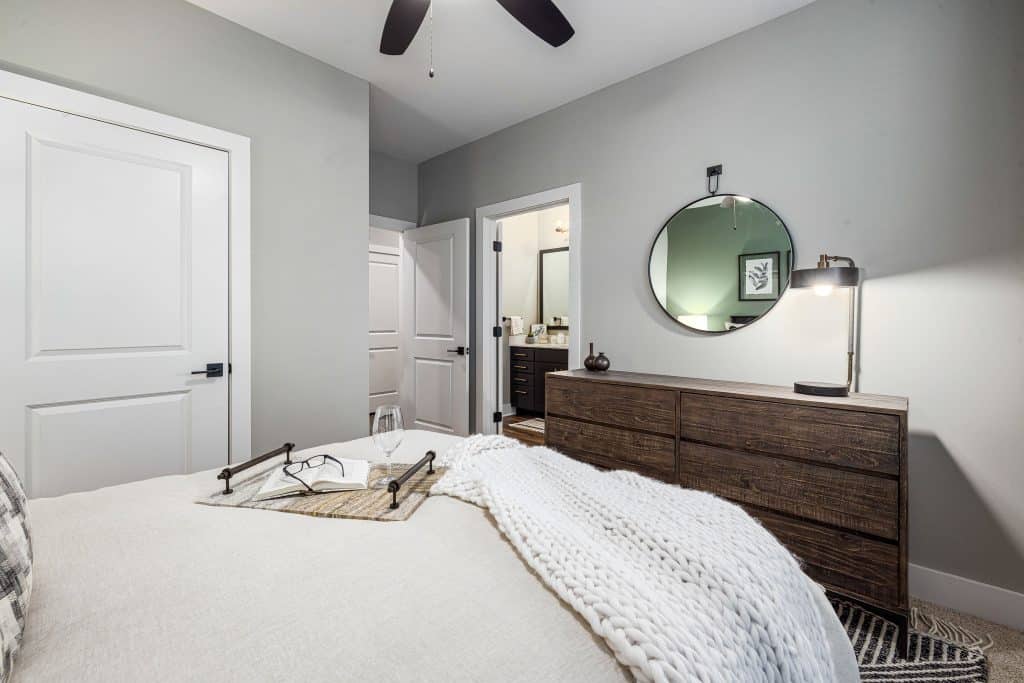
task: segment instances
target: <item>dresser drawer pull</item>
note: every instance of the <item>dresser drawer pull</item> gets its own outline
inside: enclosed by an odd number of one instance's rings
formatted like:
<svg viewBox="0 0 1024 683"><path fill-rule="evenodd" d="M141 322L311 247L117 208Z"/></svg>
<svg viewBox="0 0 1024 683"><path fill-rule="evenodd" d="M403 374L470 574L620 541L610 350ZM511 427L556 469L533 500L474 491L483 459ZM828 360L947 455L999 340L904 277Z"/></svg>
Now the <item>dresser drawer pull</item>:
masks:
<svg viewBox="0 0 1024 683"><path fill-rule="evenodd" d="M527 383L528 379L520 377L514 377L512 381L522 383Z"/></svg>
<svg viewBox="0 0 1024 683"><path fill-rule="evenodd" d="M526 391L516 390L515 392L516 394L525 395L529 393Z"/></svg>
<svg viewBox="0 0 1024 683"><path fill-rule="evenodd" d="M520 365L512 365L513 369L522 370L529 370L528 366Z"/></svg>
<svg viewBox="0 0 1024 683"><path fill-rule="evenodd" d="M527 358L529 354L523 353L514 353L513 352L512 357L517 358Z"/></svg>

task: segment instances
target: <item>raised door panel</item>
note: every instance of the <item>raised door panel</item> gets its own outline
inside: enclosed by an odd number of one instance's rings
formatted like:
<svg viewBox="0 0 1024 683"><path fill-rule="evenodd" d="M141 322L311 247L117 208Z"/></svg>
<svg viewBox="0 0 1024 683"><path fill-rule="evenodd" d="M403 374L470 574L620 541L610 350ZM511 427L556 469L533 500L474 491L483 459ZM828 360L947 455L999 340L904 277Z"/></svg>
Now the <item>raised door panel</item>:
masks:
<svg viewBox="0 0 1024 683"><path fill-rule="evenodd" d="M413 361L416 411L412 428L423 428L446 432L455 432L456 428L452 407L456 404L454 394L458 389L455 379L454 361L417 358Z"/></svg>
<svg viewBox="0 0 1024 683"><path fill-rule="evenodd" d="M689 440L748 451L782 455L812 461L894 475L899 473L899 419L896 415L794 405L747 399L720 397L682 392L680 407L680 436Z"/></svg>
<svg viewBox="0 0 1024 683"><path fill-rule="evenodd" d="M452 339L455 335L453 313L452 307L455 302L453 296L454 237L446 235L434 240L422 242L416 245L414 272L414 332L417 338Z"/></svg>
<svg viewBox="0 0 1024 683"><path fill-rule="evenodd" d="M399 324L399 265L397 257L385 255L371 255L369 265L369 333L378 339L382 336L394 337L398 334ZM397 342L397 339L389 339L388 342Z"/></svg>
<svg viewBox="0 0 1024 683"><path fill-rule="evenodd" d="M96 353L184 349L189 342L189 286L191 278L191 167L127 153L29 136L29 169L29 328L32 356L66 353Z"/></svg>
<svg viewBox="0 0 1024 683"><path fill-rule="evenodd" d="M372 412L382 405L399 404L399 395L401 360L398 349L382 348L384 349L371 349L369 353L369 393L370 399L369 408Z"/></svg>
<svg viewBox="0 0 1024 683"><path fill-rule="evenodd" d="M383 254L400 255L401 251L401 237L402 233L396 230L392 230L370 226L369 231L369 250L374 253Z"/></svg>
<svg viewBox="0 0 1024 683"><path fill-rule="evenodd" d="M571 417L611 425L669 435L675 435L677 392L672 391L569 379L554 375L548 375L545 380L547 412L553 415Z"/></svg>
<svg viewBox="0 0 1024 683"><path fill-rule="evenodd" d="M183 391L164 395L78 402L48 406L32 406L27 409L29 429L27 457L27 477L31 484L30 497L46 497L134 481L155 476L188 473L192 470L190 429L192 408L190 393ZM124 429L125 424L145 425L145 429L136 430Z"/></svg>
<svg viewBox="0 0 1024 683"><path fill-rule="evenodd" d="M681 441L679 447L679 483L685 487L709 491L741 503L749 504L844 528L891 539L898 538L898 482L892 479L831 468L816 466L769 456L749 454Z"/></svg>

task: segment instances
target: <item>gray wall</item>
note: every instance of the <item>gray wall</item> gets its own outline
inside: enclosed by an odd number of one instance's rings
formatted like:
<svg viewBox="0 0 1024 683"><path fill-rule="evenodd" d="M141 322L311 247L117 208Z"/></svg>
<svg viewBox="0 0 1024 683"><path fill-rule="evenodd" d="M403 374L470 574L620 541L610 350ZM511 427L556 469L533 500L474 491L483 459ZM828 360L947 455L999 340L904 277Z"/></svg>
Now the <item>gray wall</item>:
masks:
<svg viewBox="0 0 1024 683"><path fill-rule="evenodd" d="M290 440L309 445L365 435L368 370L365 336L367 326L368 84L180 0L0 0L0 67L251 137L252 141L253 448L262 449Z"/></svg>
<svg viewBox="0 0 1024 683"><path fill-rule="evenodd" d="M378 152L371 152L369 164L370 174L370 214L414 222L417 222L418 200L418 169L415 163L400 160Z"/></svg>
<svg viewBox="0 0 1024 683"><path fill-rule="evenodd" d="M818 251L851 255L868 270L863 300L862 390L910 396L911 562L1024 592L1024 314L1024 202L1024 71L1021 61L1024 4L1018 1L932 0L820 0L794 13L426 162L420 166L420 215L426 223L473 215L477 207L578 181L583 184L582 273L583 312L581 343L593 339L619 369L787 384L798 379L841 380L844 376L845 300L792 289L761 322L722 337L689 335L660 311L647 282L647 253L658 229L676 209L704 193L704 167L721 161L725 171L721 189L752 195L775 209L793 232L798 266L813 266Z"/></svg>

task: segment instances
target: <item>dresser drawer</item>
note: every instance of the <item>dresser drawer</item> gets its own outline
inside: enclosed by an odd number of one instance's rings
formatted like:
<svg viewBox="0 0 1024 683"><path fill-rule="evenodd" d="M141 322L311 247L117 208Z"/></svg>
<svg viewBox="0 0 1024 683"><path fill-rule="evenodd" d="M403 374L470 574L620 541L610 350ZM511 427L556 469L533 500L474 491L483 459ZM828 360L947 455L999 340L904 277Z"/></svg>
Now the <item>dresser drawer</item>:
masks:
<svg viewBox="0 0 1024 683"><path fill-rule="evenodd" d="M520 347L510 347L510 358L513 363L517 361L534 361L534 350Z"/></svg>
<svg viewBox="0 0 1024 683"><path fill-rule="evenodd" d="M527 386L530 387L534 386L535 380L535 376L533 372L513 371L509 379L511 388Z"/></svg>
<svg viewBox="0 0 1024 683"><path fill-rule="evenodd" d="M535 394L533 386L512 386L510 389L510 397L511 405L517 408L528 410L535 410L534 406L535 402L534 397Z"/></svg>
<svg viewBox="0 0 1024 683"><path fill-rule="evenodd" d="M669 390L645 388L574 380L558 376L546 376L546 403L548 413L673 436L675 431L677 393Z"/></svg>
<svg viewBox="0 0 1024 683"><path fill-rule="evenodd" d="M711 396L682 392L680 404L680 436L685 439L746 451L774 454L891 475L898 475L900 458L899 417L893 415Z"/></svg>
<svg viewBox="0 0 1024 683"><path fill-rule="evenodd" d="M897 480L787 460L770 456L745 453L681 441L679 445L679 483L685 487L709 491L741 503L749 504L840 527L891 539L897 539L899 520L898 507L899 493Z"/></svg>
<svg viewBox="0 0 1024 683"><path fill-rule="evenodd" d="M827 587L881 605L905 605L908 597L900 594L900 587L903 583L899 573L898 545L864 537L854 533L840 531L817 524L754 508L746 507L747 512L758 519L768 530L799 559L806 574Z"/></svg>
<svg viewBox="0 0 1024 683"><path fill-rule="evenodd" d="M510 360L510 370L512 374L517 372L533 374L535 367L533 360L522 360L514 358Z"/></svg>
<svg viewBox="0 0 1024 683"><path fill-rule="evenodd" d="M545 439L547 445L567 455L608 468L633 470L668 481L673 481L675 471L674 442L671 438L549 416L545 422Z"/></svg>

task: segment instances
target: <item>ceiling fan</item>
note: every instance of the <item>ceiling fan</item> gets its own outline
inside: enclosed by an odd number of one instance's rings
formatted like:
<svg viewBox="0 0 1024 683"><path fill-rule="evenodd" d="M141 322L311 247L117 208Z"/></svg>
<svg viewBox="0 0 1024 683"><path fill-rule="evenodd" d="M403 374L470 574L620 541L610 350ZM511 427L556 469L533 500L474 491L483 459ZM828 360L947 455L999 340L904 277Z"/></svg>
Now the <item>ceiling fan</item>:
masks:
<svg viewBox="0 0 1024 683"><path fill-rule="evenodd" d="M540 38L554 47L562 45L574 35L574 29L552 0L497 0L508 12L524 26ZM431 0L393 0L383 30L380 46L380 52L387 55L400 55L404 53L415 36L430 8Z"/></svg>

